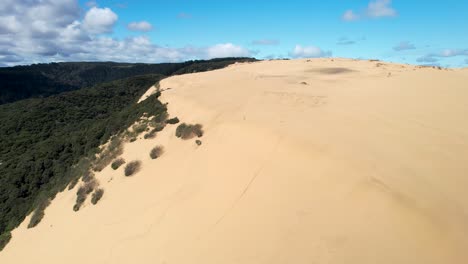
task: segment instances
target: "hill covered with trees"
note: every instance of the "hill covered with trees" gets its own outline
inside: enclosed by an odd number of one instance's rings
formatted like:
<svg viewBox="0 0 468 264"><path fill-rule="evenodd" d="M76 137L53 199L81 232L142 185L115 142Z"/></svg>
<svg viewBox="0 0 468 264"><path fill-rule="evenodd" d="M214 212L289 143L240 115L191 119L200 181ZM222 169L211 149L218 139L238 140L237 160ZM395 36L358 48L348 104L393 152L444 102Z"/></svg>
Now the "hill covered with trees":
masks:
<svg viewBox="0 0 468 264"><path fill-rule="evenodd" d="M101 83L125 78L138 75L153 74L159 74L167 76L175 74L180 74L220 68L237 61L252 61L255 59L247 58L223 58L204 61L202 60L179 63L166 63L154 64L132 63L98 62L71 62L40 64L35 64L27 66L20 66L0 68L0 104L8 103L32 97L45 97L64 92L92 86Z"/></svg>

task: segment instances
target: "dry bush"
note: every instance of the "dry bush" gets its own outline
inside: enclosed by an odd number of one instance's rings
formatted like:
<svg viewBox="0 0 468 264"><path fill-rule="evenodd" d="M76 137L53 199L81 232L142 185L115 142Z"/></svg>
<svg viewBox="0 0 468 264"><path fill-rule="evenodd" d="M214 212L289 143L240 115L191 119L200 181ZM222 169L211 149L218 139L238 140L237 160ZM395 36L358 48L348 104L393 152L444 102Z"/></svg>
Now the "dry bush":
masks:
<svg viewBox="0 0 468 264"><path fill-rule="evenodd" d="M124 171L125 176L131 176L135 173L138 172L141 167L141 162L139 161L132 161L127 164Z"/></svg>
<svg viewBox="0 0 468 264"><path fill-rule="evenodd" d="M200 124L191 125L189 124L183 123L179 125L176 130L176 137L180 138L185 140L190 139L196 136L198 137L202 137L204 132L203 133L202 125Z"/></svg>
<svg viewBox="0 0 468 264"><path fill-rule="evenodd" d="M96 179L95 181L94 179L88 182L87 182L81 186L80 187L77 192L77 195L76 202L73 208L74 211L78 211L82 205L85 201L88 195L92 192L93 192L97 185Z"/></svg>
<svg viewBox="0 0 468 264"><path fill-rule="evenodd" d="M93 194L92 195L91 202L93 205L97 204L97 203L102 197L104 193L104 190L102 188L98 188L100 189L95 190Z"/></svg>
<svg viewBox="0 0 468 264"><path fill-rule="evenodd" d="M163 154L164 150L163 146L157 146L153 148L150 152L150 154L149 154L152 159L155 159L159 157Z"/></svg>
<svg viewBox="0 0 468 264"><path fill-rule="evenodd" d="M202 143L202 141L200 140L196 140L195 142L199 147Z"/></svg>
<svg viewBox="0 0 468 264"><path fill-rule="evenodd" d="M32 228L38 225L41 221L45 214L45 210L50 204L50 199L46 199L38 205L38 206L34 211L31 218L29 223L27 227L30 228Z"/></svg>
<svg viewBox="0 0 468 264"><path fill-rule="evenodd" d="M117 170L119 167L125 163L125 160L123 158L119 158L115 160L114 160L111 165L111 167L113 170Z"/></svg>

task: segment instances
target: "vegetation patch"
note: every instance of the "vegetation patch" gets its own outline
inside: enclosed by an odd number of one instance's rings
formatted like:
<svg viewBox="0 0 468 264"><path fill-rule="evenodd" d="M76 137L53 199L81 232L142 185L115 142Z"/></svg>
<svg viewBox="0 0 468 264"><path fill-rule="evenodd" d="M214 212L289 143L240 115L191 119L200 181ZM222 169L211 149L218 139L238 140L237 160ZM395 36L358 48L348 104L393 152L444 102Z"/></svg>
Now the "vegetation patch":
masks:
<svg viewBox="0 0 468 264"><path fill-rule="evenodd" d="M195 142L199 147L202 143L202 141L200 140L196 140Z"/></svg>
<svg viewBox="0 0 468 264"><path fill-rule="evenodd" d="M180 138L185 140L190 139L196 136L197 137L202 137L204 132L203 133L202 125L200 124L191 125L191 124L182 123L177 127L176 132L176 137Z"/></svg>
<svg viewBox="0 0 468 264"><path fill-rule="evenodd" d="M104 190L101 188L98 189L93 192L91 199L91 203L94 205L98 203L98 202L102 197L104 193Z"/></svg>
<svg viewBox="0 0 468 264"><path fill-rule="evenodd" d="M167 119L165 122L168 124L176 124L180 122L178 118L177 117L173 117L175 118Z"/></svg>
<svg viewBox="0 0 468 264"><path fill-rule="evenodd" d="M140 170L141 166L141 162L139 161L131 161L125 166L124 175L128 177L133 175Z"/></svg>
<svg viewBox="0 0 468 264"><path fill-rule="evenodd" d="M155 159L160 157L163 154L164 150L163 146L157 146L155 147L151 150L149 156L150 154L151 159Z"/></svg>
<svg viewBox="0 0 468 264"><path fill-rule="evenodd" d="M0 251L2 251L11 239L11 237L12 237L10 232L6 232L2 234L0 234Z"/></svg>
<svg viewBox="0 0 468 264"><path fill-rule="evenodd" d="M119 167L125 163L125 160L122 158L118 158L116 159L112 162L111 167L113 170L117 170Z"/></svg>
<svg viewBox="0 0 468 264"><path fill-rule="evenodd" d="M32 228L38 225L41 221L45 214L45 210L50 204L50 199L47 199L42 202L39 205L34 211L31 218L29 223L27 227L30 228Z"/></svg>
<svg viewBox="0 0 468 264"><path fill-rule="evenodd" d="M81 186L80 187L77 192L77 196L75 204L73 208L74 211L78 211L81 207L85 201L88 195L92 192L93 192L97 185L97 182L94 180L87 182Z"/></svg>
<svg viewBox="0 0 468 264"><path fill-rule="evenodd" d="M123 148L121 138L120 136L114 136L112 139L102 152L99 154L94 163L93 169L96 171L101 171L112 162L115 158L123 153Z"/></svg>

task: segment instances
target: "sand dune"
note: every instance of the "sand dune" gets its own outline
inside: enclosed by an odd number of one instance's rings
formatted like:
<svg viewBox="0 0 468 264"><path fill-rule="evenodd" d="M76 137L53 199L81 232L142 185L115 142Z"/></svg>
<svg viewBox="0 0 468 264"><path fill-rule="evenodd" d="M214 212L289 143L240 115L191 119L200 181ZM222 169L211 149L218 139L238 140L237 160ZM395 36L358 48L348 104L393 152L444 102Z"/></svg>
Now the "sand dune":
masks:
<svg viewBox="0 0 468 264"><path fill-rule="evenodd" d="M121 169L114 171L108 167L96 175L105 191L103 199L94 207L88 202L79 212L72 212L76 190L60 193L46 211L43 221L35 229L26 229L27 221L13 232L13 239L0 255L0 263L173 263L177 264L282 263L352 263L361 264L468 263L468 124L468 70L423 68L414 66L342 59L314 59L310 60L268 61L234 65L222 70L177 76L163 80L159 86L164 90L161 100L168 102L169 113L186 123L202 123L206 132L199 147L193 140L183 141L175 137L175 126L169 126L155 138L126 144L123 156L126 160L142 160L142 170L133 177L124 177ZM161 158L152 161L147 154L158 143L167 150Z"/></svg>

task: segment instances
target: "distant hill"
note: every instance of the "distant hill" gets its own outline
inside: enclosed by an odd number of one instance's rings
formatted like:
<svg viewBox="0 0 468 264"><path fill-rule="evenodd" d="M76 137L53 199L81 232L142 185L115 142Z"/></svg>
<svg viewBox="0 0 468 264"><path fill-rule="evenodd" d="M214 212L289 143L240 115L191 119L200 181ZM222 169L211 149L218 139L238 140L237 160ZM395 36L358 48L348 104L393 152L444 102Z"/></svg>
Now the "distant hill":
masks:
<svg viewBox="0 0 468 264"><path fill-rule="evenodd" d="M35 64L27 66L20 66L0 68L0 104L8 103L28 98L46 97L64 92L92 86L101 83L130 77L138 75L153 74L160 74L166 76L206 70L216 69L224 67L235 62L252 61L256 59L246 58L224 58L220 59L189 61L181 63L166 63L154 64L132 63L98 62L71 62L40 64Z"/></svg>

